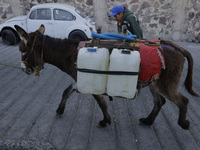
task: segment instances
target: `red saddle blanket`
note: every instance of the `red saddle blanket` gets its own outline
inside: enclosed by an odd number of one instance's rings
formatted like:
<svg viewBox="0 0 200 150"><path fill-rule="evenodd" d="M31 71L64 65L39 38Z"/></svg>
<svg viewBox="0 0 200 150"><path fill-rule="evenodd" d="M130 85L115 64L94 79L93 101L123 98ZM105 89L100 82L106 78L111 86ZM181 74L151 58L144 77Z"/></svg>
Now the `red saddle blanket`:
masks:
<svg viewBox="0 0 200 150"><path fill-rule="evenodd" d="M141 64L140 73L138 77L138 81L141 82L151 81L153 76L156 75L158 76L156 77L160 77L160 72L162 68L165 69L165 61L163 53L160 47L160 45L156 46L147 45L142 42L137 42L138 46L139 44L139 49L141 60ZM152 39L154 40L147 40L155 43L159 41L156 39Z"/></svg>

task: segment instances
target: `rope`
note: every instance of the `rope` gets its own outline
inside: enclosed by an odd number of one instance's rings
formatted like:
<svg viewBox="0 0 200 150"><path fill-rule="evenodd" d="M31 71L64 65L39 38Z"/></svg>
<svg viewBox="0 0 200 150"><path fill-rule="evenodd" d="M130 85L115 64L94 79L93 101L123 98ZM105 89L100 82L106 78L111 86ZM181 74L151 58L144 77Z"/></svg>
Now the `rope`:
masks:
<svg viewBox="0 0 200 150"><path fill-rule="evenodd" d="M1 65L7 66L20 69L24 69L24 68L12 65L1 63L0 64Z"/></svg>

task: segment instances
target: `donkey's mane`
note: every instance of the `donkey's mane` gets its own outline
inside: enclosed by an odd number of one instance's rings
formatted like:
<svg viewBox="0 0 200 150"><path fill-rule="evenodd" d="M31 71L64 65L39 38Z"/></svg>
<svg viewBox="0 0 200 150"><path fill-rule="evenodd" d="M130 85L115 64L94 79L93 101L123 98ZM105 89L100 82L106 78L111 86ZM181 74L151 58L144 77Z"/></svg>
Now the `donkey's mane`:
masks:
<svg viewBox="0 0 200 150"><path fill-rule="evenodd" d="M35 32L36 35L34 35L38 37L37 38L35 45L36 45L40 47L42 46L44 51L45 50L46 50L54 52L57 51L57 52L59 51L68 55L72 53L73 52L74 54L74 48L77 47L78 47L79 42L76 40L71 39L67 39L53 38L47 35L44 35L39 32Z"/></svg>

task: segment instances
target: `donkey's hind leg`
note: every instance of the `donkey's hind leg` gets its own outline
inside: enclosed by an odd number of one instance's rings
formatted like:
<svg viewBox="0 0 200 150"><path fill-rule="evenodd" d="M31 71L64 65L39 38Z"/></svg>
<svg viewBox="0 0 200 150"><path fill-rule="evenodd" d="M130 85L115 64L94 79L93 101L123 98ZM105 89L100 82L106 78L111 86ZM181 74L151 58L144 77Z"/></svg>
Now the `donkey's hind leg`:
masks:
<svg viewBox="0 0 200 150"><path fill-rule="evenodd" d="M64 91L62 95L62 99L59 105L59 106L56 111L58 113L56 114L62 115L64 112L66 102L69 97L75 90L74 85L77 83L71 83L73 84L69 84L71 85Z"/></svg>
<svg viewBox="0 0 200 150"><path fill-rule="evenodd" d="M107 110L108 107L106 102L103 96L101 95L93 95L97 102L103 113L104 119L99 122L99 124L101 127L105 127L107 123L110 124L111 124L111 118Z"/></svg>
<svg viewBox="0 0 200 150"><path fill-rule="evenodd" d="M175 103L178 107L179 109L179 113L178 124L184 129L188 129L190 124L190 123L187 119L186 121L187 107L189 101L188 98L187 98L180 93L178 93L178 94L174 96L169 98L169 99Z"/></svg>
<svg viewBox="0 0 200 150"><path fill-rule="evenodd" d="M142 118L139 120L141 124L150 125L152 125L155 119L160 111L162 107L165 103L166 102L165 98L158 93L151 87L150 86L150 90L152 94L154 102L154 106L153 109L150 114L149 114L147 118Z"/></svg>

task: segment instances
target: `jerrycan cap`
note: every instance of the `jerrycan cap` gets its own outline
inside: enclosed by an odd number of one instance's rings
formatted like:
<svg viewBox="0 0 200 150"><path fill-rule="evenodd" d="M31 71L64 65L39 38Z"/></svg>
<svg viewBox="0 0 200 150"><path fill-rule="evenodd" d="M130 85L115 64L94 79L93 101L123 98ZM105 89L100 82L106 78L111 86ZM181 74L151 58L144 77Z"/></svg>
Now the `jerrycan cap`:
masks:
<svg viewBox="0 0 200 150"><path fill-rule="evenodd" d="M131 54L131 51L126 49L124 49L120 52L123 54Z"/></svg>
<svg viewBox="0 0 200 150"><path fill-rule="evenodd" d="M88 52L96 52L96 48L88 48L88 50L87 48Z"/></svg>

